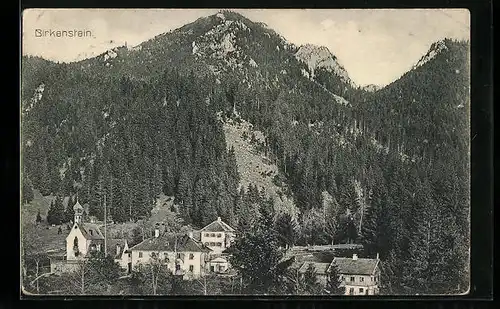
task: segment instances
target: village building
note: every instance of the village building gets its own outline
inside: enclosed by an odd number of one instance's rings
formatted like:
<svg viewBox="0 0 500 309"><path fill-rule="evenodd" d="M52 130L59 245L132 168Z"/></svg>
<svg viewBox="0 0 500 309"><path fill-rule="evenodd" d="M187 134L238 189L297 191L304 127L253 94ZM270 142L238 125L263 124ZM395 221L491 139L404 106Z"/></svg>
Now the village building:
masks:
<svg viewBox="0 0 500 309"><path fill-rule="evenodd" d="M74 214L74 219L73 224L66 238L65 250L64 254L58 253L50 255L51 267L51 272L56 273L74 271L83 260L87 259L92 252L104 252L107 256L111 255L113 258L123 269L130 270L130 256L126 239L106 239L97 224L84 222L85 214L84 208L78 202L73 206Z"/></svg>
<svg viewBox="0 0 500 309"><path fill-rule="evenodd" d="M89 252L94 251L104 251L104 237L99 228L96 224L83 222L83 208L78 202L73 206L74 212L74 221L73 226L69 232L68 236L66 238L66 260L78 260L86 257Z"/></svg>
<svg viewBox="0 0 500 309"><path fill-rule="evenodd" d="M376 258L358 258L357 254L353 254L352 258L335 257L327 271L328 273L334 263L336 264L342 281L341 286L344 287L345 295L379 295L380 277L379 258L378 253Z"/></svg>
<svg viewBox="0 0 500 309"><path fill-rule="evenodd" d="M301 274L304 275L311 264L315 270L318 283L326 288L333 264L336 264L341 281L340 287L342 287L345 295L375 295L379 294L380 278L379 259L378 254L375 259L371 258L358 258L357 254L353 254L352 258L334 257L330 263L311 261L297 261L297 257L294 257L295 261L291 267Z"/></svg>
<svg viewBox="0 0 500 309"><path fill-rule="evenodd" d="M137 265L150 263L155 260L166 265L173 274L182 276L185 279L202 277L207 271L207 264L211 250L198 241L193 238L191 233L187 234L168 233L160 234L160 230L156 228L154 237L147 239L129 249L131 256L131 265L134 269Z"/></svg>
<svg viewBox="0 0 500 309"><path fill-rule="evenodd" d="M236 235L235 229L230 226L226 223L222 221L219 216L217 219L200 230L200 239L203 244L212 250L212 254L219 254L229 247L230 247L234 240Z"/></svg>
<svg viewBox="0 0 500 309"><path fill-rule="evenodd" d="M230 266L227 257L220 256L214 258L209 261L209 268L211 272L216 273L224 273L228 271Z"/></svg>

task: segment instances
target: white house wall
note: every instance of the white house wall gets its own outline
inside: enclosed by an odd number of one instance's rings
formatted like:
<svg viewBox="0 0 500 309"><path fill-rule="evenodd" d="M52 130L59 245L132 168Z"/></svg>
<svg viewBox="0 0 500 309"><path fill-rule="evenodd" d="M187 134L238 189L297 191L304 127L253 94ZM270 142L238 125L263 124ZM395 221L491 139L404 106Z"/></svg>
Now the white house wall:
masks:
<svg viewBox="0 0 500 309"><path fill-rule="evenodd" d="M142 251L136 251L134 250L131 254L131 260L133 269L139 264L147 264L151 259L151 254L154 253L158 254L160 260L164 261L166 256L168 258L168 262L167 266L172 272L175 268L175 263L176 257L174 252ZM186 272L189 272L189 266L191 265L194 267L192 272L195 277L199 277L205 273L205 254L200 252L177 252L184 255L184 259L182 260L181 269ZM189 254L193 254L193 259L189 259ZM142 257L139 258L140 252L142 252Z"/></svg>

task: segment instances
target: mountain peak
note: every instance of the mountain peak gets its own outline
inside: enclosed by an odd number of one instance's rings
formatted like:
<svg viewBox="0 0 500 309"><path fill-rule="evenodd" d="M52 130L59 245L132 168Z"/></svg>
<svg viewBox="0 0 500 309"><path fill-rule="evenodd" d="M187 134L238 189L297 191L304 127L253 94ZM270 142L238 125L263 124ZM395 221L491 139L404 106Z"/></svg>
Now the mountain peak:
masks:
<svg viewBox="0 0 500 309"><path fill-rule="evenodd" d="M375 92L383 88L382 86L373 84L367 84L369 85L361 86L360 88L365 91L370 92Z"/></svg>
<svg viewBox="0 0 500 309"><path fill-rule="evenodd" d="M435 57L440 53L448 49L448 47L446 43L446 39L442 39L431 44L431 45L428 51L417 63L414 67L414 69L426 63Z"/></svg>
<svg viewBox="0 0 500 309"><path fill-rule="evenodd" d="M297 59L305 63L308 67L310 71L312 77L314 77L314 70L321 68L328 70L326 71L332 72L339 76L344 82L349 84L355 88L355 84L349 77L347 72L344 68L338 61L336 56L332 54L328 48L324 46L319 46L311 44L306 44L301 46L298 50L295 55Z"/></svg>

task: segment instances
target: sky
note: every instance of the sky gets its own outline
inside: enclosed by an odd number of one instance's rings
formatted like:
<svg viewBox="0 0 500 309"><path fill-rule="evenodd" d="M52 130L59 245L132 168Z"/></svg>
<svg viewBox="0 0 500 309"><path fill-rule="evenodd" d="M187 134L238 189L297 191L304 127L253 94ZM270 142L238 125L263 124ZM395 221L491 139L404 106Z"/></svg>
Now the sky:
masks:
<svg viewBox="0 0 500 309"><path fill-rule="evenodd" d="M233 9L255 22L263 22L292 43L299 45L310 43L327 47L344 67L353 81L360 86L372 84L384 86L397 79L414 65L428 50L433 42L446 38L469 40L470 30L470 18L469 11L464 9L279 9ZM95 56L111 48L124 45L134 46L157 35L180 27L201 17L217 13L218 9L31 9L23 12L22 48L24 55L37 55L49 60L64 62L69 62ZM85 37L61 37L40 36L37 29L48 31L65 30L89 31Z"/></svg>

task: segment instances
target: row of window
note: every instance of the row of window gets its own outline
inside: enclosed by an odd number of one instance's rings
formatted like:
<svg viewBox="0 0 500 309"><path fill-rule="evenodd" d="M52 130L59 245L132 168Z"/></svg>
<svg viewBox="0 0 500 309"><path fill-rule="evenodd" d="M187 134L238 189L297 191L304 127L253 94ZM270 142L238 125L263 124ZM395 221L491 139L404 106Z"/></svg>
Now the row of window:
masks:
<svg viewBox="0 0 500 309"><path fill-rule="evenodd" d="M205 244L204 242L205 246L220 246L218 247L222 246L222 243L221 242L205 242Z"/></svg>
<svg viewBox="0 0 500 309"><path fill-rule="evenodd" d="M204 233L204 236L207 237L216 237L218 238L222 237L222 233Z"/></svg>
<svg viewBox="0 0 500 309"><path fill-rule="evenodd" d="M191 252L188 256L189 260L193 260L194 258L194 254L192 253ZM141 250L139 253L139 258L142 258L143 257L143 253ZM154 259L156 257L156 253L154 252L152 252L151 255ZM179 260L182 256L181 253L177 253L177 257ZM165 254L165 260L168 260L168 258Z"/></svg>
<svg viewBox="0 0 500 309"><path fill-rule="evenodd" d="M194 265L189 265L189 271L192 272L194 271ZM180 265L176 264L175 269L176 267L176 271L179 271L180 269Z"/></svg>
<svg viewBox="0 0 500 309"><path fill-rule="evenodd" d="M352 295L354 294L354 288L350 288L349 290L349 294ZM365 289L363 288L359 288L359 293L365 293ZM366 290L366 293L368 293L368 290Z"/></svg>
<svg viewBox="0 0 500 309"><path fill-rule="evenodd" d="M346 278L345 279L348 283L349 281L351 282L355 282L355 276L351 276ZM371 282L377 282L377 277L375 277L371 276ZM360 276L359 278L359 282L364 282L364 276ZM341 280L344 280L344 277L345 276L341 276Z"/></svg>

